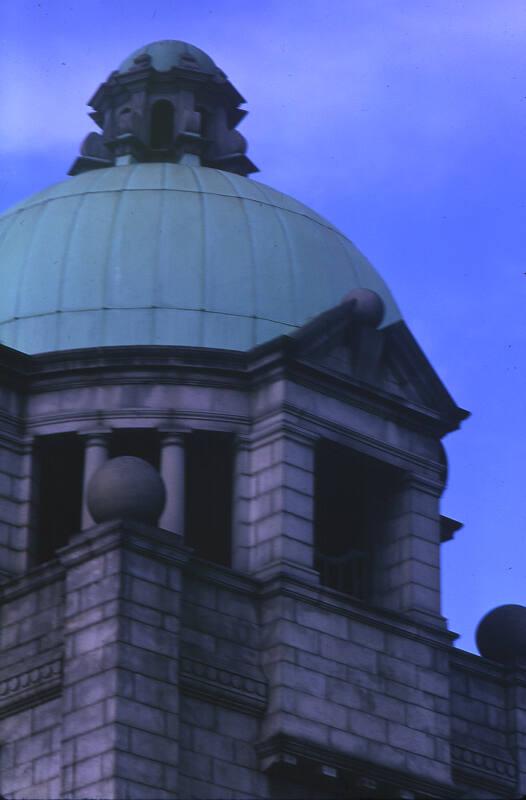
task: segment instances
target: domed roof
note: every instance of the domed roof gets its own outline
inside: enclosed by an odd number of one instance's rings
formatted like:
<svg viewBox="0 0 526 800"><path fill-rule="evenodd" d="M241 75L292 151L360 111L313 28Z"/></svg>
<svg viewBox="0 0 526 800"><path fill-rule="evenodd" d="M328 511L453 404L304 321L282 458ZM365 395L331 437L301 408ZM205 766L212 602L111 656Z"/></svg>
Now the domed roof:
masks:
<svg viewBox="0 0 526 800"><path fill-rule="evenodd" d="M0 343L30 354L84 347L123 345L182 345L245 350L281 334L291 332L317 314L337 304L352 288L363 287L377 291L385 304L384 326L400 319L399 311L386 285L362 254L332 225L296 200L250 179L209 168L169 163L141 163L86 172L36 194L0 216Z"/></svg>
<svg viewBox="0 0 526 800"><path fill-rule="evenodd" d="M141 56L150 56L150 65L159 72L168 71L174 67L197 68L204 72L212 74L221 72L210 57L203 51L193 45L177 40L162 40L143 46L135 51L121 63L117 72L124 73L138 66Z"/></svg>

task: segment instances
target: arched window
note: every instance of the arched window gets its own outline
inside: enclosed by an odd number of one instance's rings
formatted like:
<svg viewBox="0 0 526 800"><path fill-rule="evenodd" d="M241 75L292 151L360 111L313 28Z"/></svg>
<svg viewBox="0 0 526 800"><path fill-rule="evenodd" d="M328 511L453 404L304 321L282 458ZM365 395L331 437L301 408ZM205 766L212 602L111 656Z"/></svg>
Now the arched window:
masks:
<svg viewBox="0 0 526 800"><path fill-rule="evenodd" d="M170 147L173 143L174 123L174 110L172 104L166 100L160 100L154 103L151 113L151 125L150 140L152 149L165 149Z"/></svg>

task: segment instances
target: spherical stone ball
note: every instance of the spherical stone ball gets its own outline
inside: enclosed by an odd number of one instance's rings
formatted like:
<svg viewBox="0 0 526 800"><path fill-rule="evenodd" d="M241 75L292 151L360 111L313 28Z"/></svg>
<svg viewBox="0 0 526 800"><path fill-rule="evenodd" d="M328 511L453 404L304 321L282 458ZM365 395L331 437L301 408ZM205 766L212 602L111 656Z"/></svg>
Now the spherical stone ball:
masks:
<svg viewBox="0 0 526 800"><path fill-rule="evenodd" d="M131 456L121 456L109 460L95 472L88 485L87 496L88 508L95 522L99 523L117 519L130 519L155 525L164 507L165 501L165 488L162 478L152 465L140 458Z"/></svg>
<svg viewBox="0 0 526 800"><path fill-rule="evenodd" d="M377 328L383 320L385 311L385 307L381 298L375 291L364 288L356 288L346 294L342 301L344 303L352 303L353 317L364 324Z"/></svg>
<svg viewBox="0 0 526 800"><path fill-rule="evenodd" d="M477 647L483 657L502 663L508 663L517 660L526 660L526 606L508 604L497 607L484 616L477 627L476 636Z"/></svg>

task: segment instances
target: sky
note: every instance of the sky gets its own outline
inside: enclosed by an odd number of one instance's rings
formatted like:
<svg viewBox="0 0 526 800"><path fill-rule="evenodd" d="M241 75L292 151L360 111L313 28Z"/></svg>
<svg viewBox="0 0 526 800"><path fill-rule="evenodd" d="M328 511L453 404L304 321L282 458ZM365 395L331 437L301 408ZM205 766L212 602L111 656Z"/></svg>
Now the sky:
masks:
<svg viewBox="0 0 526 800"><path fill-rule="evenodd" d="M85 135L93 128L86 104L96 89L129 53L147 42L170 38L191 42L208 53L247 100L249 115L239 128L249 141L249 155L261 170L256 179L296 197L332 221L366 254L389 285L411 330L457 403L473 415L444 441L449 459L449 479L441 511L466 525L442 550L443 611L462 648L475 651L474 634L478 622L489 609L505 603L526 604L526 511L525 507L526 393L526 222L526 3L522 0L205 0L76 0L2 0L0 7L0 211L52 183L63 180Z"/></svg>

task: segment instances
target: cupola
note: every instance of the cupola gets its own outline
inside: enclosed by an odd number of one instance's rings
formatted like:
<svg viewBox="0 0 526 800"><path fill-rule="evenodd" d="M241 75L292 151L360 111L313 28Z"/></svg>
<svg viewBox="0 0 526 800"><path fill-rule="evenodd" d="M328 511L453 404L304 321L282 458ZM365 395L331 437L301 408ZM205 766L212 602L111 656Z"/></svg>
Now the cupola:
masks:
<svg viewBox="0 0 526 800"><path fill-rule="evenodd" d="M259 171L246 155L246 139L235 129L247 112L240 108L245 101L210 57L197 47L176 40L166 40L149 44L132 53L96 92L88 103L93 109L91 116L102 132L88 134L81 146L81 154L70 170L71 175L94 169L137 162L158 162L183 163L213 167L241 175Z"/></svg>

